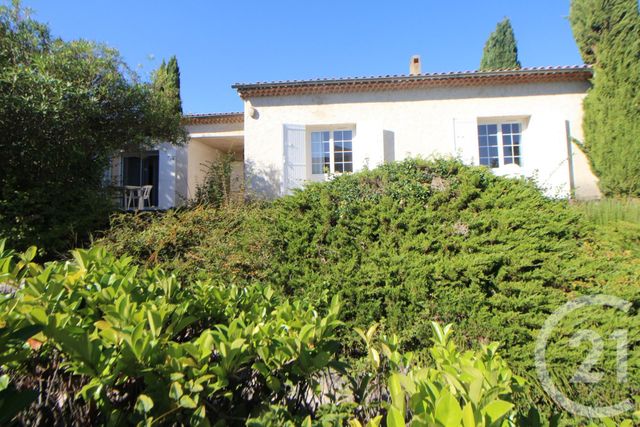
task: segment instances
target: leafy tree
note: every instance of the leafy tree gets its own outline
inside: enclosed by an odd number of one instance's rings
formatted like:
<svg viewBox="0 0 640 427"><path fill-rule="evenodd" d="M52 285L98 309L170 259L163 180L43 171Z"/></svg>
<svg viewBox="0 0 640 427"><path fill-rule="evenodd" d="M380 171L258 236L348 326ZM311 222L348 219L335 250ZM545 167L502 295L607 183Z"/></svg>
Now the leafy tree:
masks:
<svg viewBox="0 0 640 427"><path fill-rule="evenodd" d="M521 65L518 58L518 52L517 45L510 19L506 18L497 25L496 30L490 36L485 45L480 67L480 70L484 71L506 69L520 69Z"/></svg>
<svg viewBox="0 0 640 427"><path fill-rule="evenodd" d="M175 100L149 83L142 82L126 65L116 50L93 42L82 40L68 42L51 36L48 26L32 20L16 1L12 7L0 7L0 149L2 153L2 165L0 169L0 235L5 235L13 245L20 248L36 242L52 254L75 243L105 221L110 208L108 195L104 188L104 172L113 153L128 144L144 145L159 140L178 143L184 140L184 132L180 126L180 113Z"/></svg>
<svg viewBox="0 0 640 427"><path fill-rule="evenodd" d="M640 195L640 17L637 0L573 0L571 10L571 22L575 37L585 62L594 63L595 71L593 86L584 103L585 112L584 119L585 147L595 172L599 176L601 190L608 195Z"/></svg>

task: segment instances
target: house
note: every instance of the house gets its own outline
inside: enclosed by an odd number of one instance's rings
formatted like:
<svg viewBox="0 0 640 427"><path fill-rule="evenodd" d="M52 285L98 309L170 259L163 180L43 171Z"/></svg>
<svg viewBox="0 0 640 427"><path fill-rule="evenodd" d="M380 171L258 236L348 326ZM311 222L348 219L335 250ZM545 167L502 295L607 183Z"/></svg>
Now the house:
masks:
<svg viewBox="0 0 640 427"><path fill-rule="evenodd" d="M551 197L599 198L597 180L577 142L582 140L582 102L589 88L593 72L590 67L580 66L535 68L484 72L478 71L437 74L421 74L419 57L412 57L409 75L271 82L233 85L244 102L244 111L240 113L185 115L184 120L190 139L186 147L173 147L166 144L147 154L123 154L113 170L120 168L124 176L140 174L140 181L157 183L157 192L153 200L160 209L177 205L194 194L203 177L203 164L214 161L225 153L232 153L235 159L233 180L236 188L261 197L275 197L286 194L310 181L324 181L334 174L347 173L412 156L456 156L468 164L485 165L501 175L534 177Z"/></svg>

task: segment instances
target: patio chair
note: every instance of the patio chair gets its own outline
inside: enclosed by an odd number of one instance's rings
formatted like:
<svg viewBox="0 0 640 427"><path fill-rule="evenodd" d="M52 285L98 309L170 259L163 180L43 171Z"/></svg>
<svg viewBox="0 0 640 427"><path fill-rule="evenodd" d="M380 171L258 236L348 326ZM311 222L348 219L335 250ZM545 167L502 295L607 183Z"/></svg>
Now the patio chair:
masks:
<svg viewBox="0 0 640 427"><path fill-rule="evenodd" d="M127 210L132 207L137 210L141 210L145 208L145 201L147 207L151 207L150 202L150 194L153 188L153 185L147 185L133 189L130 188L129 195L128 199L126 199L126 208Z"/></svg>

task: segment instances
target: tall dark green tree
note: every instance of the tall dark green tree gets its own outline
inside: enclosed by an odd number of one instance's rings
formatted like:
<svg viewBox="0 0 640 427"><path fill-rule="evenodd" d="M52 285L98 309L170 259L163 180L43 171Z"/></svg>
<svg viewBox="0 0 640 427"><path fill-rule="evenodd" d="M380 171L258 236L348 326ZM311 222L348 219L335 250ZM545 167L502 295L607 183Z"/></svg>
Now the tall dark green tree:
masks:
<svg viewBox="0 0 640 427"><path fill-rule="evenodd" d="M47 26L30 19L17 2L11 7L0 7L0 153L0 237L7 237L12 246L22 248L34 243L53 253L74 244L104 222L109 210L108 195L104 188L104 172L112 155L129 144L148 145L159 140L179 143L184 140L184 131L180 125L180 115L175 102L150 83L141 81L126 65L116 50L88 41L64 41L51 35Z"/></svg>
<svg viewBox="0 0 640 427"><path fill-rule="evenodd" d="M596 50L602 36L608 29L610 22L609 17L611 13L611 8L614 2L607 0L580 0L571 2L569 19L573 33L582 57L585 64L594 64L596 61Z"/></svg>
<svg viewBox="0 0 640 427"><path fill-rule="evenodd" d="M517 45L513 29L509 19L505 18L504 20L498 23L495 31L490 36L485 45L480 66L480 70L484 71L508 69L520 69L521 65L518 56L518 52Z"/></svg>
<svg viewBox="0 0 640 427"><path fill-rule="evenodd" d="M161 93L168 105L167 105L173 112L181 114L182 112L182 106L180 92L180 72L177 60L175 55L170 58L168 62L163 61L158 70L154 73L153 82L155 88L157 92Z"/></svg>
<svg viewBox="0 0 640 427"><path fill-rule="evenodd" d="M605 195L640 196L640 17L637 0L572 0L570 19L574 35L584 60L594 65L593 85L584 102L584 147L589 157L594 171L600 179L600 187Z"/></svg>
<svg viewBox="0 0 640 427"><path fill-rule="evenodd" d="M168 60L167 66L167 73L172 85L175 89L176 105L180 113L182 113L182 106L180 92L180 72L177 59L175 55Z"/></svg>

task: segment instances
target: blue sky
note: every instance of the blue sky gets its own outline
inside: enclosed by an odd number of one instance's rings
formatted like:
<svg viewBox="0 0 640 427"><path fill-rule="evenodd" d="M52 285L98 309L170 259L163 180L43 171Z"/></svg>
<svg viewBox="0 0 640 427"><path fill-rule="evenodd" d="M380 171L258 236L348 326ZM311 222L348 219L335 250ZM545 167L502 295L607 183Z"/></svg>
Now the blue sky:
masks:
<svg viewBox="0 0 640 427"><path fill-rule="evenodd" d="M147 77L163 58L177 54L182 76L182 95L184 111L198 113L242 110L242 103L231 85L237 82L396 74L407 74L410 55L421 54L424 72L437 72L470 70L478 68L484 43L498 21L507 16L512 20L523 66L572 65L582 63L567 21L569 0L543 0L373 1L325 0L321 1L185 0L23 0L24 5L32 8L36 19L49 23L54 34L67 39L84 38L104 42L120 51L128 63Z"/></svg>

